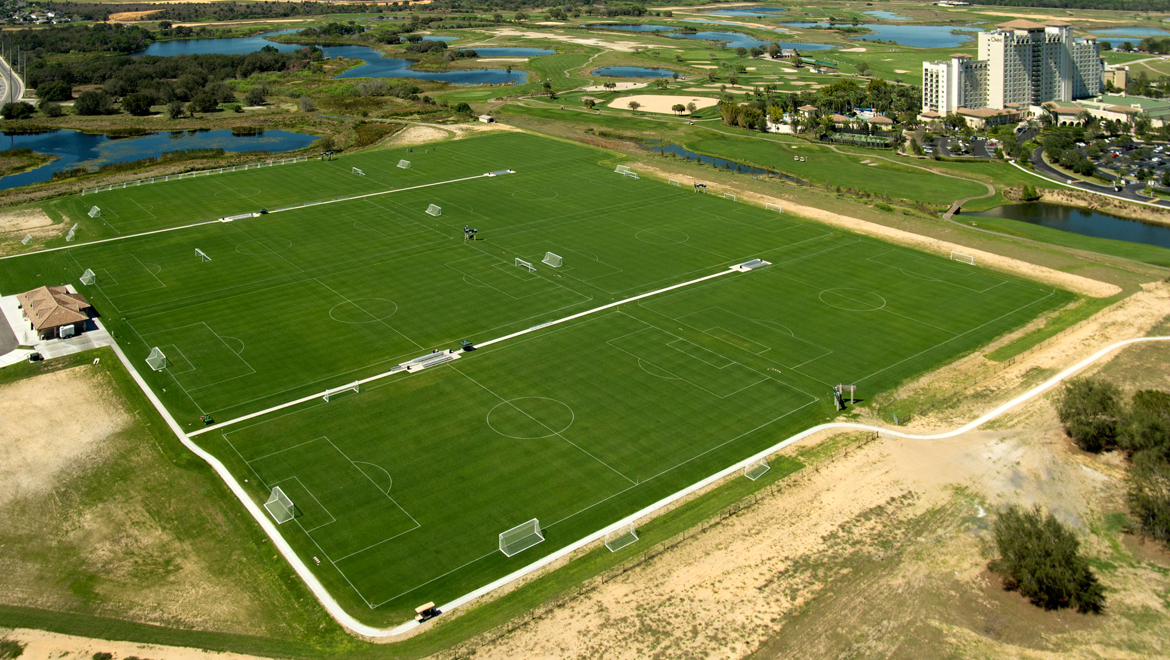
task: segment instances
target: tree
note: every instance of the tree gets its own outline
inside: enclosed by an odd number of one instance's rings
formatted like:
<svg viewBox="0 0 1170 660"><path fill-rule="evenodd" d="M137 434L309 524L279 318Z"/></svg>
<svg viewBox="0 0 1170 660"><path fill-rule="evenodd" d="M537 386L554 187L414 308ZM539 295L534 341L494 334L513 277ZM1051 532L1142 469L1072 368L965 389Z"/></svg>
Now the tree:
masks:
<svg viewBox="0 0 1170 660"><path fill-rule="evenodd" d="M184 105L181 101L173 100L167 106L167 114L170 119L174 120L182 118L184 114Z"/></svg>
<svg viewBox="0 0 1170 660"><path fill-rule="evenodd" d="M1026 202L1038 201L1041 196L1039 192L1034 185L1028 184L1023 184L1021 192L1021 199Z"/></svg>
<svg viewBox="0 0 1170 660"><path fill-rule="evenodd" d="M517 12L514 16L515 21L519 22L524 21L528 19L528 15L522 12Z"/></svg>
<svg viewBox="0 0 1170 660"><path fill-rule="evenodd" d="M215 94L209 90L205 89L197 92L192 98L191 102L195 111L206 113L218 110L219 104L219 100Z"/></svg>
<svg viewBox="0 0 1170 660"><path fill-rule="evenodd" d="M60 104L53 102L40 102L39 107L40 111L47 117L61 117L64 113L62 107Z"/></svg>
<svg viewBox="0 0 1170 660"><path fill-rule="evenodd" d="M310 97L306 95L302 95L299 100L299 105L300 111L306 113L314 111L315 107Z"/></svg>
<svg viewBox="0 0 1170 660"><path fill-rule="evenodd" d="M1058 415L1067 433L1083 450L1097 452L1113 448L1116 444L1122 415L1121 394L1117 386L1107 381L1090 378L1075 378L1066 382L1060 394L1057 407Z"/></svg>
<svg viewBox="0 0 1170 660"><path fill-rule="evenodd" d="M864 61L860 61L855 64L856 71L861 75L865 76L870 69L870 65Z"/></svg>
<svg viewBox="0 0 1170 660"><path fill-rule="evenodd" d="M75 114L89 116L107 114L112 114L116 112L114 108L112 99L104 92L100 91L87 91L81 93L77 98L74 105Z"/></svg>
<svg viewBox="0 0 1170 660"><path fill-rule="evenodd" d="M635 114L641 106L641 104L637 101L629 101L627 105Z"/></svg>
<svg viewBox="0 0 1170 660"><path fill-rule="evenodd" d="M748 54L748 49L744 47L737 47L735 52L737 56L742 57L746 57Z"/></svg>
<svg viewBox="0 0 1170 660"><path fill-rule="evenodd" d="M1127 500L1138 527L1142 533L1170 546L1170 462L1155 452L1147 450L1134 455L1132 466L1126 478L1127 484Z"/></svg>
<svg viewBox="0 0 1170 660"><path fill-rule="evenodd" d="M72 86L67 82L60 80L53 80L42 83L36 87L37 98L42 101L67 101L72 99Z"/></svg>
<svg viewBox="0 0 1170 660"><path fill-rule="evenodd" d="M25 102L10 102L3 105L0 109L0 115L6 120L17 120L26 118L33 115L36 110L34 106Z"/></svg>
<svg viewBox="0 0 1170 660"><path fill-rule="evenodd" d="M1132 453L1151 452L1170 462L1170 393L1156 390L1143 390L1135 393L1131 400L1125 424L1118 439L1118 444L1124 449Z"/></svg>
<svg viewBox="0 0 1170 660"><path fill-rule="evenodd" d="M258 106L265 103L267 96L265 88L258 85L251 88L245 95L245 102L250 106Z"/></svg>
<svg viewBox="0 0 1170 660"><path fill-rule="evenodd" d="M135 93L125 96L122 102L122 108L131 115L138 116L145 116L151 114L151 107L154 101L153 97L147 94L141 93Z"/></svg>
<svg viewBox="0 0 1170 660"><path fill-rule="evenodd" d="M686 107L682 104L674 104L671 109L677 116L686 110Z"/></svg>
<svg viewBox="0 0 1170 660"><path fill-rule="evenodd" d="M993 525L993 534L999 558L991 563L991 569L1004 576L1005 586L1017 590L1037 605L1049 609L1069 607L1082 612L1098 612L1103 608L1105 600L1104 590L1090 568L1087 558L1080 553L1079 541L1072 530L1061 523L1050 513L1045 516L1039 506L1031 510L1024 510L1013 504L1006 507L998 516Z"/></svg>
<svg viewBox="0 0 1170 660"><path fill-rule="evenodd" d="M693 114L697 109L697 105L692 101L687 104L686 108L688 112L688 113Z"/></svg>
<svg viewBox="0 0 1170 660"><path fill-rule="evenodd" d="M611 81L606 81L608 82L603 83L603 87L608 90L612 91L612 90L616 89L616 83Z"/></svg>
<svg viewBox="0 0 1170 660"><path fill-rule="evenodd" d="M589 98L585 98L583 100L583 104L588 110L593 110L596 104L596 100Z"/></svg>
<svg viewBox="0 0 1170 660"><path fill-rule="evenodd" d="M1170 169L1163 171L1161 179L1161 183L1163 187L1170 187Z"/></svg>
<svg viewBox="0 0 1170 660"><path fill-rule="evenodd" d="M467 115L472 115L473 111L470 105L466 102L459 102L453 109L456 114Z"/></svg>

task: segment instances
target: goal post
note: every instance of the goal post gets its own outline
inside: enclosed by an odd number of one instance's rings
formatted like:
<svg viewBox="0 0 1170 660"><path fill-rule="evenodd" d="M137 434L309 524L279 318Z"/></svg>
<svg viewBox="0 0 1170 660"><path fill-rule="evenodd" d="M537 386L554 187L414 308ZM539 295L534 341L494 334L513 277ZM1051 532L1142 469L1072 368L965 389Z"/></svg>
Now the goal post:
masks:
<svg viewBox="0 0 1170 660"><path fill-rule="evenodd" d="M613 172L625 175L632 173L630 167L625 165L617 165Z"/></svg>
<svg viewBox="0 0 1170 660"><path fill-rule="evenodd" d="M357 393L360 391L360 386L359 382L354 382L342 386L326 390L323 395L323 400L329 402L331 398L338 394L350 391Z"/></svg>
<svg viewBox="0 0 1170 660"><path fill-rule="evenodd" d="M430 204L427 209L426 213L432 216L440 216L442 212L440 207L434 204Z"/></svg>
<svg viewBox="0 0 1170 660"><path fill-rule="evenodd" d="M31 242L32 238L31 234L26 234L21 241L21 244L26 246Z"/></svg>
<svg viewBox="0 0 1170 660"><path fill-rule="evenodd" d="M92 285L96 280L96 276L91 269L86 269L79 278L81 283L85 285Z"/></svg>
<svg viewBox="0 0 1170 660"><path fill-rule="evenodd" d="M158 347L153 347L145 362L155 371L160 371L167 367L167 361L166 357Z"/></svg>
<svg viewBox="0 0 1170 660"><path fill-rule="evenodd" d="M778 204L766 203L766 210L774 211L782 214L783 212L782 206Z"/></svg>
<svg viewBox="0 0 1170 660"><path fill-rule="evenodd" d="M365 172L361 169L356 167L352 167L351 169L351 173L361 176L365 176Z"/></svg>
<svg viewBox="0 0 1170 660"><path fill-rule="evenodd" d="M74 224L67 233L66 238L66 242L73 242L75 239L75 234L78 224Z"/></svg>
<svg viewBox="0 0 1170 660"><path fill-rule="evenodd" d="M551 252L547 252L541 262L553 268L558 268L562 266L563 261L561 256Z"/></svg>
<svg viewBox="0 0 1170 660"><path fill-rule="evenodd" d="M763 476L766 472L770 470L770 466L765 458L761 458L745 466L744 471L744 476L748 478L749 480L754 481Z"/></svg>
<svg viewBox="0 0 1170 660"><path fill-rule="evenodd" d="M100 217L101 211L99 207L95 205L91 207L87 214L91 218L95 218Z"/></svg>
<svg viewBox="0 0 1170 660"><path fill-rule="evenodd" d="M974 256L954 251L950 251L950 259L955 261L959 261L970 265L974 265L975 261Z"/></svg>
<svg viewBox="0 0 1170 660"><path fill-rule="evenodd" d="M279 486L273 488L270 496L264 506L265 508L278 524L282 524L295 518L296 511L295 506Z"/></svg>
<svg viewBox="0 0 1170 660"><path fill-rule="evenodd" d="M410 161L403 159L398 162L397 167L403 169L413 169Z"/></svg>
<svg viewBox="0 0 1170 660"><path fill-rule="evenodd" d="M527 269L530 272L535 272L536 270L534 266L529 262L516 257L514 266Z"/></svg>
<svg viewBox="0 0 1170 660"><path fill-rule="evenodd" d="M635 526L633 523L629 523L616 530L608 533L605 538L605 545L612 553L630 545L638 540Z"/></svg>
<svg viewBox="0 0 1170 660"><path fill-rule="evenodd" d="M201 262L210 262L211 258L205 253L196 247L195 251L196 255L200 258Z"/></svg>
<svg viewBox="0 0 1170 660"><path fill-rule="evenodd" d="M724 199L729 199L733 201L737 201L737 196L731 193L726 193L726 192L722 195Z"/></svg>
<svg viewBox="0 0 1170 660"><path fill-rule="evenodd" d="M545 539L541 531L538 519L535 518L499 534L499 549L506 557L511 557L544 541Z"/></svg>
<svg viewBox="0 0 1170 660"><path fill-rule="evenodd" d="M671 185L678 187L681 187L681 184L679 180L672 179L668 179L668 184Z"/></svg>

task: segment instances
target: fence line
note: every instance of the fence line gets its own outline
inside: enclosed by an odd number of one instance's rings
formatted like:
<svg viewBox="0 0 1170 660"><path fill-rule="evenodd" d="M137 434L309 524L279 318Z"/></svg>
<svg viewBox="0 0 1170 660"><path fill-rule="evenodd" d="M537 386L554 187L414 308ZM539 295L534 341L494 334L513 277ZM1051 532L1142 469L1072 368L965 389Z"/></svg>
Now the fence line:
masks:
<svg viewBox="0 0 1170 660"><path fill-rule="evenodd" d="M263 162L205 170L201 170L173 175L167 175L101 186L82 190L81 195L97 193L110 190L181 179L231 172L248 170L277 165L307 161L309 156L299 156L291 158L276 159Z"/></svg>

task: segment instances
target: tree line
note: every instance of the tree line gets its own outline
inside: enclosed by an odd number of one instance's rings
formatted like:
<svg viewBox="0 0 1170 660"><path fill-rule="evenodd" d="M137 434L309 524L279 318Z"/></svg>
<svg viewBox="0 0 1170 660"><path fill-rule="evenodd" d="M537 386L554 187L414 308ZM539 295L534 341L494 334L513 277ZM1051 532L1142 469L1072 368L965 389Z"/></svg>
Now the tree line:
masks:
<svg viewBox="0 0 1170 660"><path fill-rule="evenodd" d="M921 90L915 86L893 85L882 79L873 79L864 87L853 80L844 79L835 82L819 90L780 94L774 93L774 86L766 86L749 92L747 104L741 104L732 98L723 98L718 108L725 125L766 131L767 118L776 124L786 115L796 114L798 108L811 105L817 108L815 116L802 120L811 129L822 126L831 114L851 112L855 107L870 108L879 113L896 115L901 122L912 121L921 105ZM731 84L737 82L732 77Z"/></svg>
<svg viewBox="0 0 1170 660"><path fill-rule="evenodd" d="M1109 0L1105 2L1098 0L976 0L973 5L1073 9L1129 11L1144 12L1159 11L1170 11L1170 0Z"/></svg>
<svg viewBox="0 0 1170 660"><path fill-rule="evenodd" d="M74 15L89 21L107 21L111 14L123 12L157 10L150 17L155 20L167 20L181 22L221 21L266 18L276 18L343 13L379 12L378 7L372 2L368 7L358 4L313 2L256 2L240 3L232 2L179 3L175 4L141 3L110 4L63 2L53 2L53 8L63 13Z"/></svg>

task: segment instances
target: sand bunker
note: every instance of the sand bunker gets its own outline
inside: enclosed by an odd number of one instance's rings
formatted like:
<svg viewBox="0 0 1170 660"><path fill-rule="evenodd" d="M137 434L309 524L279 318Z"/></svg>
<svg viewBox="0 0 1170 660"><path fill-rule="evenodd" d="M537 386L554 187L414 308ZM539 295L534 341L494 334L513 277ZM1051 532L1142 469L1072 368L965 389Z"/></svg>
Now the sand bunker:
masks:
<svg viewBox="0 0 1170 660"><path fill-rule="evenodd" d="M614 89L617 91L622 91L646 87L650 83L642 82L617 82ZM581 88L583 91L604 92L606 91L611 91L602 85L592 85Z"/></svg>
<svg viewBox="0 0 1170 660"><path fill-rule="evenodd" d="M840 52L848 52L852 53L859 52L866 52L867 49L864 47L854 47L852 48L841 49Z"/></svg>
<svg viewBox="0 0 1170 660"><path fill-rule="evenodd" d="M894 69L895 73L904 74L910 73L910 71L906 70L898 69Z"/></svg>
<svg viewBox="0 0 1170 660"><path fill-rule="evenodd" d="M664 114L675 114L671 109L672 105L680 104L685 106L692 103L698 108L704 108L716 105L718 100L709 98L662 95L635 95L621 97L610 102L607 107L619 109L629 109L629 103L633 101L640 104L639 110Z"/></svg>

